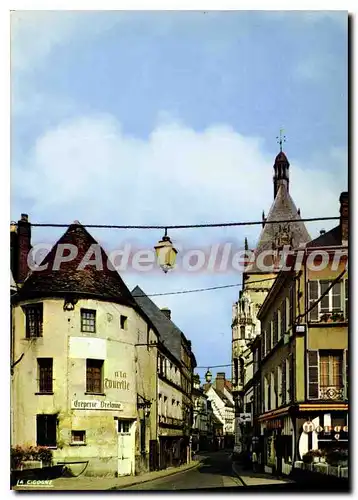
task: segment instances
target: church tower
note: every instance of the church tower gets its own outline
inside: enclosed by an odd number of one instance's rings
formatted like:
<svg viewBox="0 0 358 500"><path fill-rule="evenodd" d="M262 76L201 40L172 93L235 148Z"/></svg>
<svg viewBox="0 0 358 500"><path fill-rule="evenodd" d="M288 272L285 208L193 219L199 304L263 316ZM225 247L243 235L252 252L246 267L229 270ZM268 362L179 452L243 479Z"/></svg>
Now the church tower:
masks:
<svg viewBox="0 0 358 500"><path fill-rule="evenodd" d="M243 286L240 292L238 301L233 304L232 313L232 374L233 394L235 401L235 453L239 453L242 449L243 430L240 424L239 415L250 408L253 398L253 389L244 390L253 375L253 364L252 355L248 346L251 341L261 333L261 326L257 314L276 278L279 268L275 267L278 260L277 256L284 246L292 248L297 248L311 240L309 235L289 191L289 169L290 165L286 155L282 150L282 145L285 139L280 132L279 142L280 150L273 164L274 174L273 178L274 200L267 216L263 212L261 233L255 250L255 261L247 267L243 273ZM270 272L260 266L260 256L264 255L265 250L271 252L272 256L265 257L265 266L271 266ZM245 237L245 249L249 248ZM290 221L284 223L279 221Z"/></svg>
<svg viewBox="0 0 358 500"><path fill-rule="evenodd" d="M289 167L290 165L286 156L284 152L280 151L280 153L276 157L274 165L274 175L273 179L274 187L274 200L276 197L280 186L284 186L285 190L289 193Z"/></svg>

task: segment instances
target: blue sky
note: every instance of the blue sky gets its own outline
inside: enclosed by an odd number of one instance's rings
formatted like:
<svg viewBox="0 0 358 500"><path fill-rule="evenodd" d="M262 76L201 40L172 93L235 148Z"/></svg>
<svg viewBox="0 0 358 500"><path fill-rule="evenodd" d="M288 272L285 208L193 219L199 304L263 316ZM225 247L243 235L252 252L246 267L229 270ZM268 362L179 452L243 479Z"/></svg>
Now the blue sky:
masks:
<svg viewBox="0 0 358 500"><path fill-rule="evenodd" d="M272 202L272 165L278 150L276 139L280 128L284 127L287 138L285 149L291 164L291 192L304 217L338 215L340 191L347 189L347 67L347 14L343 12L91 12L17 12L12 14L12 152L11 218L18 219L21 212L28 212L32 222L70 222L77 219L84 223L131 224L175 224L260 219L262 210L267 213ZM238 288L219 291L157 298L158 305L171 307L173 319L191 340L200 366L230 363L231 342L231 305L238 295ZM142 276L126 273L122 276L130 287L138 284L149 293L228 284L241 281L236 273ZM245 235L253 248L259 233L259 227L176 232L170 235L175 241L191 248L232 240L241 246ZM160 232L117 233L97 230L92 233L106 249L117 247L129 240L150 247L162 236ZM36 229L33 242L52 241L60 234L58 230ZM313 238L322 226L329 230L334 222L307 225Z"/></svg>

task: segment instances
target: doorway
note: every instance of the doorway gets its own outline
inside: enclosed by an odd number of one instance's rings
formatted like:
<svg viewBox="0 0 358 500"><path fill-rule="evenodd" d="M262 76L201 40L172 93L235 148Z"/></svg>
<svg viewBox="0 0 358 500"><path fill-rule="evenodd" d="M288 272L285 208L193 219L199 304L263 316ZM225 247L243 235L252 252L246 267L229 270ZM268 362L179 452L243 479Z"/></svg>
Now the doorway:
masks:
<svg viewBox="0 0 358 500"><path fill-rule="evenodd" d="M134 474L134 422L129 420L118 420L118 476L121 476Z"/></svg>

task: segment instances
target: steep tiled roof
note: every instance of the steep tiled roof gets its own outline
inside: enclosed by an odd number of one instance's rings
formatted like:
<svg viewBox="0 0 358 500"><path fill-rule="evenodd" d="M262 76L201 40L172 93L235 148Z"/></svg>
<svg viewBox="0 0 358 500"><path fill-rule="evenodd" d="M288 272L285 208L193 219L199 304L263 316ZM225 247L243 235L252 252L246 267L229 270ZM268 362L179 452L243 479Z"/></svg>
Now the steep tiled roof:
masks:
<svg viewBox="0 0 358 500"><path fill-rule="evenodd" d="M226 406L231 407L233 408L234 406L231 402L225 395L222 391L213 387L214 390L220 398L225 404Z"/></svg>
<svg viewBox="0 0 358 500"><path fill-rule="evenodd" d="M181 359L181 340L182 332L161 310L144 292L138 285L132 291L132 295L139 306L151 320L155 326L163 343L170 352L180 361Z"/></svg>
<svg viewBox="0 0 358 500"><path fill-rule="evenodd" d="M81 270L78 267L91 245L98 243L81 224L77 223L72 224L54 246L40 265L48 264L47 269L34 271L29 274L19 292L19 298L76 295L101 299L122 303L129 306L137 306L129 290L117 272L109 269L107 264L108 258L102 247L99 246L104 270L96 269L96 265L90 265ZM71 244L78 248L78 254L73 260L61 263L58 270L52 269L58 244Z"/></svg>
<svg viewBox="0 0 358 500"><path fill-rule="evenodd" d="M309 233L308 233L304 223L303 223L293 200L285 186L281 185L278 190L277 194L267 217L266 221L279 220L292 220L297 222L289 224L290 236L292 239L292 247L297 249L300 244L306 244L310 239ZM263 228L260 235L258 244L255 251L256 256L266 250L272 250L272 244L275 240L277 235L287 224L271 223L266 223ZM260 269L254 264L249 271L250 272L260 271ZM265 258L265 264L269 262L269 258Z"/></svg>
<svg viewBox="0 0 358 500"><path fill-rule="evenodd" d="M342 244L341 231L341 226L339 225L328 231L325 233L314 239L307 244L307 248L316 247L338 246Z"/></svg>

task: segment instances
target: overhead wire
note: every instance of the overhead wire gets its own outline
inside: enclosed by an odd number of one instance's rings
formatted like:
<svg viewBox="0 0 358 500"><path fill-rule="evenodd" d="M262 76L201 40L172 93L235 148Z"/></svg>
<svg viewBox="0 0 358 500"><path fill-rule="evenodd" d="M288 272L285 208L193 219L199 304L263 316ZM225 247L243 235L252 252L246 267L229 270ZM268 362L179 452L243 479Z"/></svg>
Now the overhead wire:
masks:
<svg viewBox="0 0 358 500"><path fill-rule="evenodd" d="M86 228L109 229L143 229L147 230L158 229L182 229L223 227L246 226L268 224L292 223L303 222L327 221L332 220L338 220L341 218L337 216L335 217L323 217L305 218L293 219L250 221L237 222L219 223L186 224L178 225L121 225L99 224L82 224L76 221L69 224L57 223L28 223L33 227L68 227L72 225L79 225ZM13 226L19 223L13 222Z"/></svg>
<svg viewBox="0 0 358 500"><path fill-rule="evenodd" d="M236 287L244 285L242 283L232 284L203 288L195 289L190 289L178 291L158 293L152 294L141 294L137 295L133 294L133 297L145 297L162 296L182 294L190 293L194 293L206 291ZM258 280L253 280L248 284L263 282L276 279L276 277L267 278Z"/></svg>

